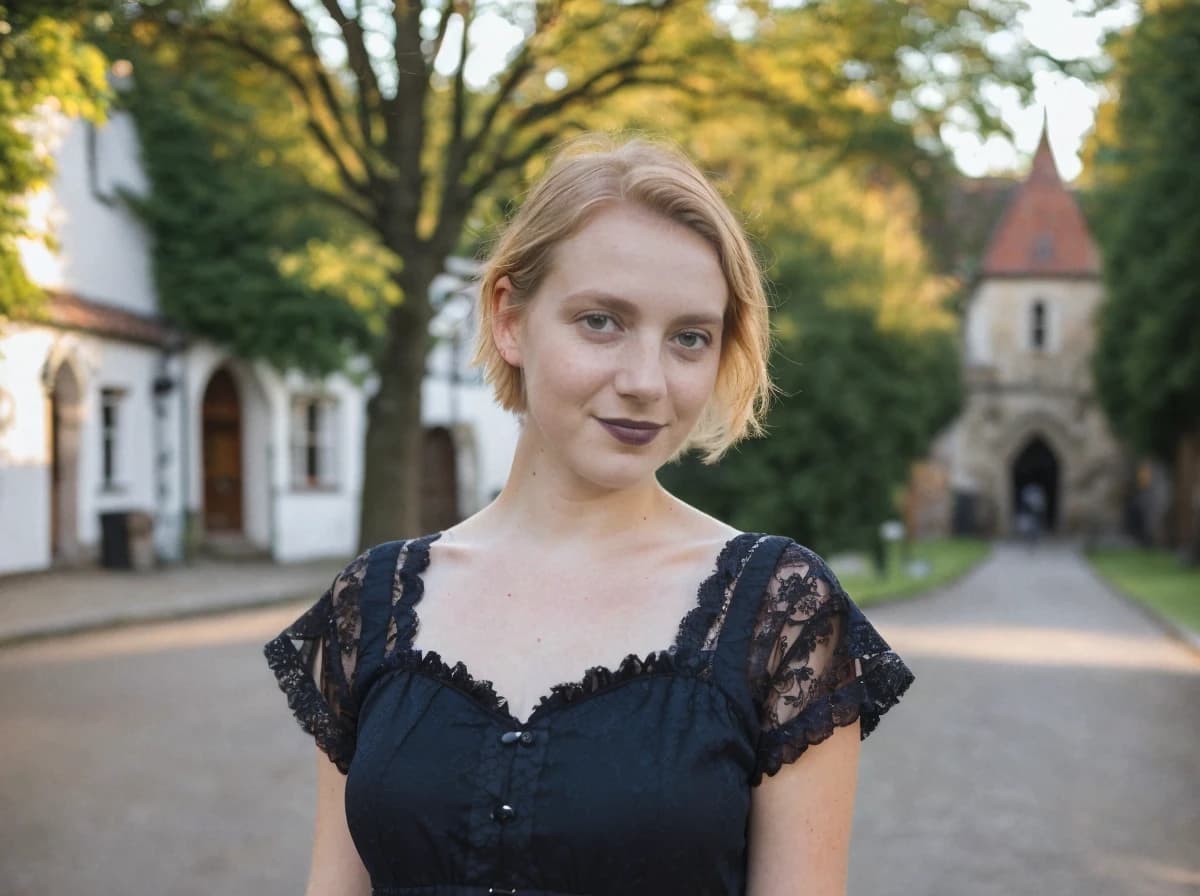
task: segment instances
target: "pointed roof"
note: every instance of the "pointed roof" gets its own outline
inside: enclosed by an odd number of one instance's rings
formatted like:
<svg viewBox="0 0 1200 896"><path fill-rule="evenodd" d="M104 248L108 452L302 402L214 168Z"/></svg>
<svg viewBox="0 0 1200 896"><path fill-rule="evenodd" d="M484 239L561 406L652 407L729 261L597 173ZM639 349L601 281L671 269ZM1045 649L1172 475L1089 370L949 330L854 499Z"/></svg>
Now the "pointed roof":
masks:
<svg viewBox="0 0 1200 896"><path fill-rule="evenodd" d="M984 277L1098 277L1101 272L1099 251L1073 195L1062 182L1048 139L1048 131L1045 125L1030 173L1007 207L985 250L979 276Z"/></svg>

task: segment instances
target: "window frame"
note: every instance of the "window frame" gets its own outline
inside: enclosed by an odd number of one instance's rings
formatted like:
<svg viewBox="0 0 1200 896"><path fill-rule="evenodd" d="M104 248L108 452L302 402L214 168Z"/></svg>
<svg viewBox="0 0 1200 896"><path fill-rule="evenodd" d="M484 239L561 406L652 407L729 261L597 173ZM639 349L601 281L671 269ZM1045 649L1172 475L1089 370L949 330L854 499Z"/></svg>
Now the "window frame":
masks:
<svg viewBox="0 0 1200 896"><path fill-rule="evenodd" d="M288 481L293 492L326 492L339 490L341 486L338 426L342 405L336 396L325 393L302 392L291 394L289 405L288 461L289 465Z"/></svg>
<svg viewBox="0 0 1200 896"><path fill-rule="evenodd" d="M124 491L126 484L123 479L124 465L121 460L124 441L122 431L123 409L129 394L129 388L122 386L101 386L99 394L100 411L99 416L100 450L99 467L99 490L105 493L118 493Z"/></svg>

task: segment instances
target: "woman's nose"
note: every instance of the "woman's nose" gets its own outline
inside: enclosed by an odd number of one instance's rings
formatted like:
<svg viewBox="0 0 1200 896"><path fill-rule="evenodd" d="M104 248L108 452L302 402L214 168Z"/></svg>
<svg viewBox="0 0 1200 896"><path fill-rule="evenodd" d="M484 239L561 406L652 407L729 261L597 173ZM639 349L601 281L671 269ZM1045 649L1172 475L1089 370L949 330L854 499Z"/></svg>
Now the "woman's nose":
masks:
<svg viewBox="0 0 1200 896"><path fill-rule="evenodd" d="M614 379L614 386L621 395L643 402L659 399L665 394L666 386L660 347L655 339L655 344L646 344L641 341L631 340L620 356L620 364Z"/></svg>

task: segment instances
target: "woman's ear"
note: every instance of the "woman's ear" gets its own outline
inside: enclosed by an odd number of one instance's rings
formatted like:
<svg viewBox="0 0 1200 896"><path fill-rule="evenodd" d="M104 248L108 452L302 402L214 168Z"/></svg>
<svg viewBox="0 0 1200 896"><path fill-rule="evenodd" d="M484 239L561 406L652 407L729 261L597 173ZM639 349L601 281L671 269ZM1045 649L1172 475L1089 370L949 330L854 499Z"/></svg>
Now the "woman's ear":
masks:
<svg viewBox="0 0 1200 896"><path fill-rule="evenodd" d="M511 366L519 368L522 366L520 346L518 337L521 316L510 279L505 275L497 280L491 297L492 307L492 338L502 358Z"/></svg>

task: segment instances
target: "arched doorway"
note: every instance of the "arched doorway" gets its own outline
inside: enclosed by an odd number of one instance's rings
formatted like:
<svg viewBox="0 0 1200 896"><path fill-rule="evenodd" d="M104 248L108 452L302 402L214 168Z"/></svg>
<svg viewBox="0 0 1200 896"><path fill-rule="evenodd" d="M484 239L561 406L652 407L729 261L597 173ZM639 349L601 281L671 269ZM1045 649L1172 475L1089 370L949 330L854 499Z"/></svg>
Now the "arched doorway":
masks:
<svg viewBox="0 0 1200 896"><path fill-rule="evenodd" d="M74 561L80 556L78 528L80 434L82 410L81 406L82 390L78 379L70 363L62 363L57 368L49 396L48 418L51 465L50 526L52 561Z"/></svg>
<svg viewBox="0 0 1200 896"><path fill-rule="evenodd" d="M241 533L243 524L242 475L242 437L241 404L236 382L229 369L222 367L213 374L204 393L202 408L202 437L204 492L204 523L206 533Z"/></svg>
<svg viewBox="0 0 1200 896"><path fill-rule="evenodd" d="M1021 505L1022 490L1028 485L1033 484L1040 486L1045 499L1045 508L1043 524L1046 531L1055 531L1058 515L1059 493L1059 462L1047 441L1038 434L1030 438L1013 463L1012 472L1012 505L1014 518Z"/></svg>
<svg viewBox="0 0 1200 896"><path fill-rule="evenodd" d="M421 528L426 532L443 531L461 520L458 510L458 484L455 443L451 433L445 426L425 429L422 459Z"/></svg>

